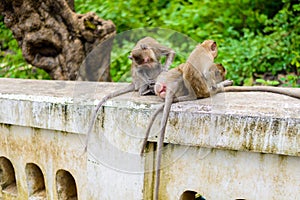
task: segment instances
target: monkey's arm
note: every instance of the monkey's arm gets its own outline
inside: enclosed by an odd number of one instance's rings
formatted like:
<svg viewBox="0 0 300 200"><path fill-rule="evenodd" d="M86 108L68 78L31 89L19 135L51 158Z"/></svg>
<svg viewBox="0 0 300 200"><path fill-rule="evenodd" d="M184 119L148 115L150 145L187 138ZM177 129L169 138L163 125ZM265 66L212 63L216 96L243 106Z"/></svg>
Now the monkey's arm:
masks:
<svg viewBox="0 0 300 200"><path fill-rule="evenodd" d="M231 86L230 87L226 87L224 88L224 92L250 92L248 91L256 92L260 91L261 92L270 92L285 95L299 99L300 99L300 88L293 88L293 90L288 90L288 88L277 87L269 86Z"/></svg>
<svg viewBox="0 0 300 200"><path fill-rule="evenodd" d="M98 104L93 114L91 122L90 122L86 138L85 147L85 151L86 153L87 149L89 138L96 120L98 111L107 100L112 98L135 90L135 87L133 83L130 84L130 85L126 87L111 93L103 98Z"/></svg>
<svg viewBox="0 0 300 200"><path fill-rule="evenodd" d="M168 71L166 70L168 70L170 65L173 63L175 55L176 54L175 51L172 50L167 53L169 54L166 54L166 61L164 66L164 70Z"/></svg>
<svg viewBox="0 0 300 200"><path fill-rule="evenodd" d="M167 71L174 60L176 54L174 50L172 49L159 44L153 44L153 49L159 59L162 56L160 55L166 56L166 60L164 65L163 70Z"/></svg>

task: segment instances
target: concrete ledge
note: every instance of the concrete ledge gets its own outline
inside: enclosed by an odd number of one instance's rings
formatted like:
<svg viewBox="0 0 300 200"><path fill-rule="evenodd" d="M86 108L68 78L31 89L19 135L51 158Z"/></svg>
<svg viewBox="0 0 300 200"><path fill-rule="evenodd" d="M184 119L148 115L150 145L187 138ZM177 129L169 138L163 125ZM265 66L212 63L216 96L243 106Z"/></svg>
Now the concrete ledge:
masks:
<svg viewBox="0 0 300 200"><path fill-rule="evenodd" d="M156 137L159 127L159 119L154 124L146 154L142 158L139 154L148 121L151 114L162 101L156 96L140 96L136 93L130 93L114 98L107 102L98 116L88 147L88 153L84 152L85 135L94 109L100 99L111 92L127 85L126 83L105 83L27 80L17 79L0 79L0 173L0 200L47 199L59 200L66 199L93 200L104 199L151 199L153 192ZM163 154L161 175L160 200L178 200L182 194L191 191L198 192L208 199L300 199L299 187L300 157L300 100L276 94L247 92L249 93L222 93L210 98L173 104L168 123Z"/></svg>
<svg viewBox="0 0 300 200"><path fill-rule="evenodd" d="M165 143L169 143L204 147L269 153L299 156L300 132L300 100L276 94L257 92L249 92L245 93L223 93L211 98L194 101L173 104L167 130ZM112 91L124 87L128 84L82 82L48 81L13 79L0 79L0 123L69 132L81 134L85 134L95 106L101 98ZM137 93L130 93L108 101L105 105L105 112L111 111L118 114L113 118L118 122L118 127L126 132L135 132L141 140L150 115L162 101L154 96L139 97ZM158 121L154 126L150 140L155 141L158 128ZM103 123L99 119L95 129ZM116 126L111 120L107 126ZM102 113L103 116L108 116Z"/></svg>

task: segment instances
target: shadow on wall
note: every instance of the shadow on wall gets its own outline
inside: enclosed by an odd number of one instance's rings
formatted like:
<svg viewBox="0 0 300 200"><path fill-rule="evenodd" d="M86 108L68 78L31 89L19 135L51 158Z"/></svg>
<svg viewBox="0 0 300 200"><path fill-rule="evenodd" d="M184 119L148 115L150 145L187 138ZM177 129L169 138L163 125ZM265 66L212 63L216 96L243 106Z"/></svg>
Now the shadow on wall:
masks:
<svg viewBox="0 0 300 200"><path fill-rule="evenodd" d="M188 190L185 191L185 193L184 191L180 197L180 200L206 200L202 195L194 191ZM243 198L236 198L238 199L233 199L236 200L247 200Z"/></svg>
<svg viewBox="0 0 300 200"><path fill-rule="evenodd" d="M44 178L43 174L41 170L37 165L32 163L27 163L25 169L27 181L28 191L29 200L32 199L47 199Z"/></svg>
<svg viewBox="0 0 300 200"><path fill-rule="evenodd" d="M187 190L180 196L180 200L205 200L205 198L201 195L198 193L194 191L188 190Z"/></svg>
<svg viewBox="0 0 300 200"><path fill-rule="evenodd" d="M12 164L8 159L4 157L0 157L0 183L2 190L3 193L7 193L13 196L17 196L18 191L17 188L16 181L15 172L14 168Z"/></svg>
<svg viewBox="0 0 300 200"><path fill-rule="evenodd" d="M43 199L47 200L47 192L43 173L39 166L33 163L27 163L25 167L26 178L28 193L28 199L31 200L38 199L42 200ZM2 194L6 194L10 196L17 197L18 195L18 191L16 181L15 171L11 161L5 157L0 157L0 200L2 195ZM56 184L57 196L58 200L76 200L78 199L76 183L74 178L71 173L65 170L61 169L56 172Z"/></svg>
<svg viewBox="0 0 300 200"><path fill-rule="evenodd" d="M56 186L58 197L59 200L66 200L64 199L73 200L77 200L77 189L76 185L75 180L71 174L67 171L60 169L62 170L58 170L56 174Z"/></svg>

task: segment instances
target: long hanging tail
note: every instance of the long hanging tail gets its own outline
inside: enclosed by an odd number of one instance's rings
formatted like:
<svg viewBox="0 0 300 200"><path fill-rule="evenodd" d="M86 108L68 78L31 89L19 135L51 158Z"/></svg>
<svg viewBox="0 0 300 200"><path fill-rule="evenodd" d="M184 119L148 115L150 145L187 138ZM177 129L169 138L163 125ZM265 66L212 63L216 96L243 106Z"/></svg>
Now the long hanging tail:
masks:
<svg viewBox="0 0 300 200"><path fill-rule="evenodd" d="M265 86L227 86L229 87L225 87L224 90L226 92L250 92L248 91L257 92L268 92L280 94L285 95L299 99L300 99L300 88L285 88L281 87Z"/></svg>
<svg viewBox="0 0 300 200"><path fill-rule="evenodd" d="M140 154L142 156L144 152L147 142L149 137L150 131L155 120L158 114L163 110L164 106L164 104L162 104L151 116L149 124L148 124L144 140L142 146Z"/></svg>
<svg viewBox="0 0 300 200"><path fill-rule="evenodd" d="M160 172L162 155L162 151L165 134L165 131L169 114L171 107L174 98L171 96L172 94L168 92L166 97L165 99L165 103L163 112L163 116L161 122L161 127L160 134L158 139L156 159L156 175L155 177L154 200L158 200L159 194L160 176Z"/></svg>
<svg viewBox="0 0 300 200"><path fill-rule="evenodd" d="M134 84L131 84L125 88L122 89L109 94L110 95L105 96L98 104L93 114L91 122L90 122L86 138L85 144L85 148L84 152L87 152L88 143L89 139L90 136L94 125L97 117L97 114L99 110L106 101L114 97L124 94L128 92L134 91L135 87L134 88Z"/></svg>

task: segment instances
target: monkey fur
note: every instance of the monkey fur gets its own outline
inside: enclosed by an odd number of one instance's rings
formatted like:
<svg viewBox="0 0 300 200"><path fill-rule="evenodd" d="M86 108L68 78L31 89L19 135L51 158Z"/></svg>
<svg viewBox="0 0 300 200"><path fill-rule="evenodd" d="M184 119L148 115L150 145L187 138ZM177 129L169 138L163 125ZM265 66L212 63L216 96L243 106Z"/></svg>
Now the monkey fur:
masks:
<svg viewBox="0 0 300 200"><path fill-rule="evenodd" d="M138 91L140 95L154 94L154 86L157 76L163 71L167 70L172 63L175 57L175 53L172 49L162 45L154 39L150 37L145 37L137 42L137 43L131 52L129 57L132 61L131 70L132 79L132 83L128 86L119 90L113 92L103 98L98 104L95 110L90 123L88 131L86 138L86 142L85 151L87 151L88 140L94 125L98 111L107 100L120 95L130 92L134 91ZM160 63L160 59L162 56L166 56L166 61L164 66Z"/></svg>
<svg viewBox="0 0 300 200"><path fill-rule="evenodd" d="M160 171L161 159L161 155L167 121L172 103L182 101L193 100L199 98L203 98L211 96L220 91L225 87L232 84L233 81L225 80L225 68L220 64L215 64L214 59L217 55L218 52L216 44L213 40L206 40L197 46L188 58L186 63L182 64L177 67L166 72L162 72L157 78L154 88L156 95L165 100L164 104L159 107L151 117L143 144L141 154L143 153L149 134L152 125L157 114L163 109L163 115L161 120L159 137L157 146L156 165L156 172L154 194L154 199L157 200L159 195Z"/></svg>

